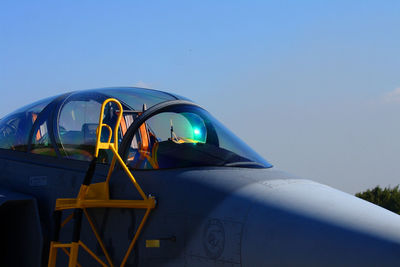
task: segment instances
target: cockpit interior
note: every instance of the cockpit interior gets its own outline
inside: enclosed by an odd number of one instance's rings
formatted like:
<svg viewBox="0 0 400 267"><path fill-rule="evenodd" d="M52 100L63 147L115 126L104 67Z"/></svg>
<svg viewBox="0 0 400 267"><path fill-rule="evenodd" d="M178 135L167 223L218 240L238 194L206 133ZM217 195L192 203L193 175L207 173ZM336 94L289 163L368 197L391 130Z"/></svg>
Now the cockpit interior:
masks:
<svg viewBox="0 0 400 267"><path fill-rule="evenodd" d="M120 147L119 151L128 166L133 169L163 169L204 166L225 166L255 168L267 168L272 166L233 134L206 111L196 104L176 95L154 90L138 88L108 88L73 92L45 99L19 109L0 120L0 148L54 157L65 158L73 160L89 161L93 158L96 142L96 134L101 105L107 98L114 98L120 101L123 107L123 115L119 127L118 139ZM119 111L114 103L108 103L102 120L113 128L116 123ZM112 156L104 152L99 155L99 162L106 164L110 162ZM102 139L106 140L109 134L105 130Z"/></svg>

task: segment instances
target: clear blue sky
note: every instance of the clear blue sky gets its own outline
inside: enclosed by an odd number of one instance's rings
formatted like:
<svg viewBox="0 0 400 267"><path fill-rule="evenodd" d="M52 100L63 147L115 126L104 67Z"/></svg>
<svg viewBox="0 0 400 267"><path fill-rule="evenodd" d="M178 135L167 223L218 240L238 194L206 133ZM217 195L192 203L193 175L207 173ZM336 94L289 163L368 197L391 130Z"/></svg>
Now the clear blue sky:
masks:
<svg viewBox="0 0 400 267"><path fill-rule="evenodd" d="M170 91L191 98L206 108L278 168L315 180L352 193L378 185L396 185L400 183L400 88L400 59L400 1L160 1L4 1L0 2L0 89L3 94L0 103L0 117L24 104L52 95L73 90L121 85L125 86L136 85Z"/></svg>

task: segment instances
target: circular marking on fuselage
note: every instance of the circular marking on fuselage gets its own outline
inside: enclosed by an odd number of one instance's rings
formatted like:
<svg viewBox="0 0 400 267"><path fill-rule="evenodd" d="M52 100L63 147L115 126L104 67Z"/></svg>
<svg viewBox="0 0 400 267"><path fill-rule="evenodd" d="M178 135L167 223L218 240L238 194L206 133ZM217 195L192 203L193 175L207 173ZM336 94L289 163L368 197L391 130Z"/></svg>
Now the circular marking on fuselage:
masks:
<svg viewBox="0 0 400 267"><path fill-rule="evenodd" d="M225 242L225 234L223 225L221 221L217 219L209 219L205 226L203 236L203 244L206 254L209 258L215 259L219 258L222 254L224 250Z"/></svg>

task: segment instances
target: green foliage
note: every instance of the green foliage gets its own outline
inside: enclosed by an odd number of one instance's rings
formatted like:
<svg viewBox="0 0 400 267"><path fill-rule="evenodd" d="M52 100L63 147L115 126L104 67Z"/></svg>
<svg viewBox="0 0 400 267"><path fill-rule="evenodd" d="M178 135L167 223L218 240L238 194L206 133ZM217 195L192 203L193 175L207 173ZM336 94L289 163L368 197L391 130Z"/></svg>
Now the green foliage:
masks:
<svg viewBox="0 0 400 267"><path fill-rule="evenodd" d="M360 193L356 193L356 196L363 199L380 206L398 214L400 214L400 196L399 185L391 189L390 187L382 189L378 186L372 189L373 190L369 189L368 190Z"/></svg>

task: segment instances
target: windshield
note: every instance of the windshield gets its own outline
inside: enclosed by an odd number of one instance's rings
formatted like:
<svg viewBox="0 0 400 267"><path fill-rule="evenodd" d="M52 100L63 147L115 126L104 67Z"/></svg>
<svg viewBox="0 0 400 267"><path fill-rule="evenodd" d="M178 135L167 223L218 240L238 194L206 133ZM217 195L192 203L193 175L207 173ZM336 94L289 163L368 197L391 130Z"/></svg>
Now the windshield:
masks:
<svg viewBox="0 0 400 267"><path fill-rule="evenodd" d="M225 127L204 110L196 106L180 106L172 108L166 112L160 113L151 117L139 127L132 140L128 155L127 163L131 167L137 169L161 169L204 166L226 166L262 168L267 168L272 166Z"/></svg>

